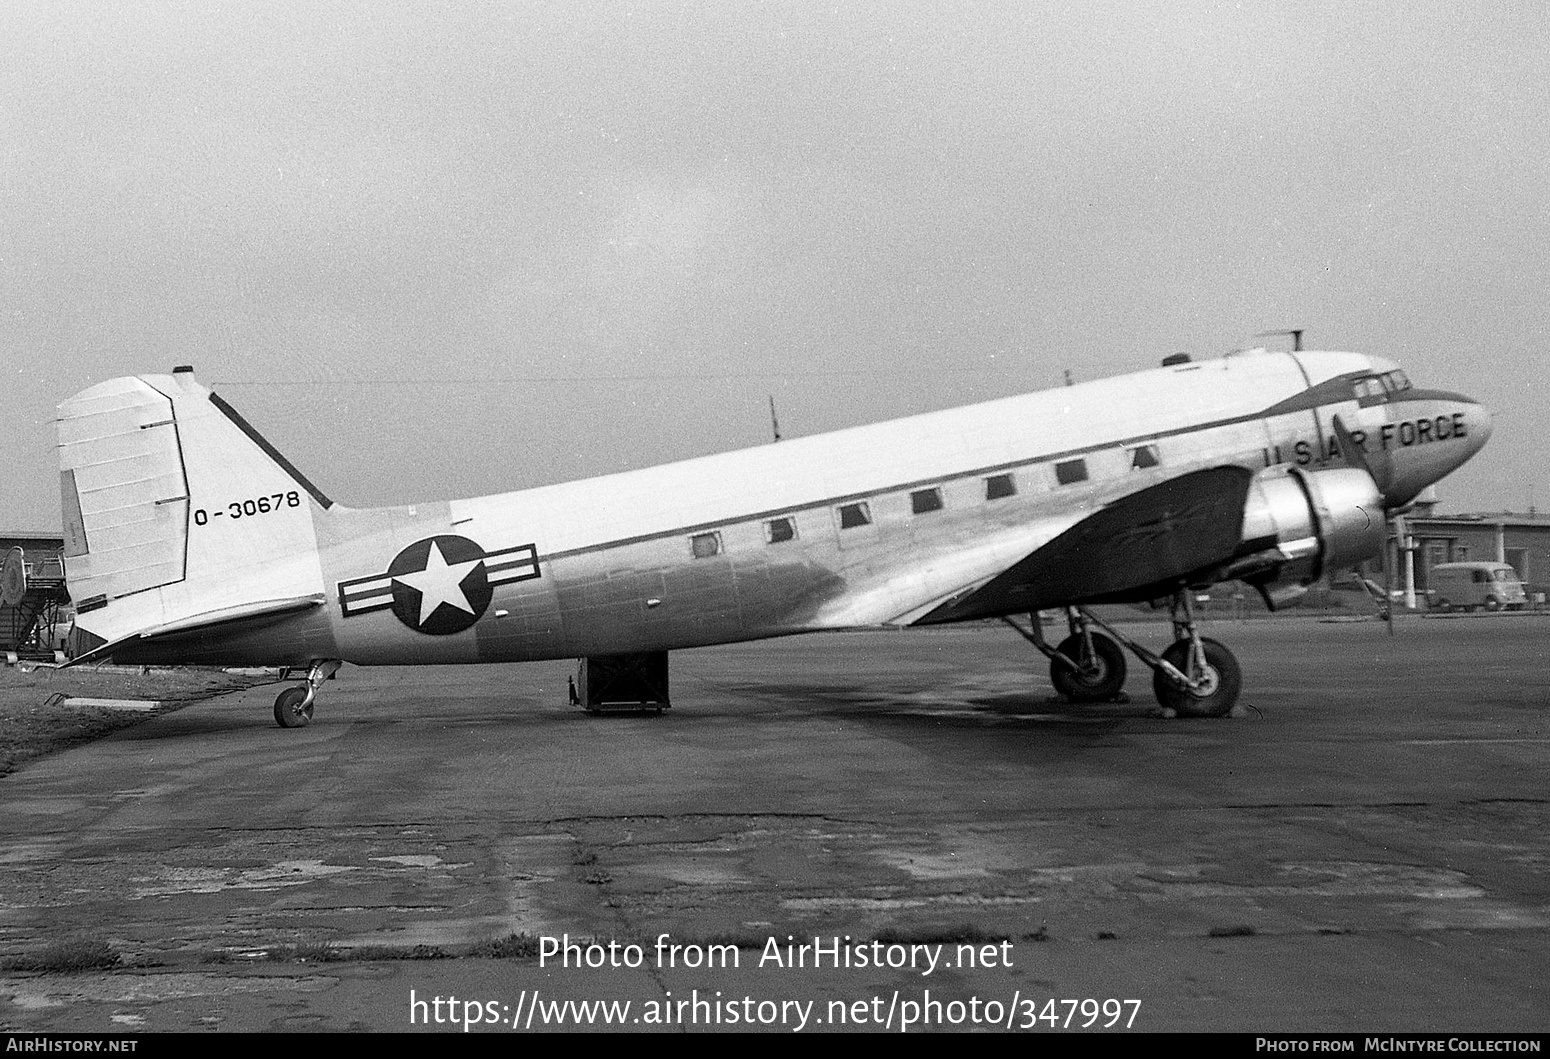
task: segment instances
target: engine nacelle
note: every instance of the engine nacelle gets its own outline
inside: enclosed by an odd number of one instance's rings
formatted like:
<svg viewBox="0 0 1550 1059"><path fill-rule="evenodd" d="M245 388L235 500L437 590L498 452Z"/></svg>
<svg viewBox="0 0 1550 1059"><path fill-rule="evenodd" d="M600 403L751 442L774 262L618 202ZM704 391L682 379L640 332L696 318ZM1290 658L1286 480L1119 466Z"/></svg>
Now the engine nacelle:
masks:
<svg viewBox="0 0 1550 1059"><path fill-rule="evenodd" d="M1273 467L1256 474L1246 498L1239 556L1229 566L1224 577L1239 578L1258 589L1271 610L1299 596L1326 571L1345 568L1382 553L1386 538L1386 518L1382 497L1372 476L1362 469L1349 468L1309 471L1294 467Z"/></svg>

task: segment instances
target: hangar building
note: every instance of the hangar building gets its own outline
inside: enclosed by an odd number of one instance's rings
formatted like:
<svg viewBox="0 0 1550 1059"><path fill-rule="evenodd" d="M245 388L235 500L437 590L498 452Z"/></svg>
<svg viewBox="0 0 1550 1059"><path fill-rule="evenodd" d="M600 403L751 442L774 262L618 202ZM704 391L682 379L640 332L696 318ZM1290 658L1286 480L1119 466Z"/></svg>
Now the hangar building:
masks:
<svg viewBox="0 0 1550 1059"><path fill-rule="evenodd" d="M1418 595L1427 591L1430 569L1444 563L1481 560L1505 562L1514 567L1533 601L1536 593L1550 594L1550 516L1532 511L1526 514L1508 512L1452 515L1416 514L1404 518L1404 529L1411 541L1415 587ZM1396 559L1396 585L1403 585L1405 564L1392 531L1388 542L1392 558Z"/></svg>

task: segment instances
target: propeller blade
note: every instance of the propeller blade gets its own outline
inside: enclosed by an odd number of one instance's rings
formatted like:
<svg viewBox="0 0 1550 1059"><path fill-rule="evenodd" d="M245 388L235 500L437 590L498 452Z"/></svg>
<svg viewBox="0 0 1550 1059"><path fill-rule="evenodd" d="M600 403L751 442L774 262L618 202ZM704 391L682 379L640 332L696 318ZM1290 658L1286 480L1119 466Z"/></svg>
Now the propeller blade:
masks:
<svg viewBox="0 0 1550 1059"><path fill-rule="evenodd" d="M1392 503L1390 497L1394 484L1394 470L1391 458L1386 451L1381 451L1374 457L1370 457L1361 444L1357 443L1338 415L1332 420L1342 455L1349 464L1367 472L1373 479L1387 509L1403 505Z"/></svg>
<svg viewBox="0 0 1550 1059"><path fill-rule="evenodd" d="M1394 567L1398 558L1396 553L1392 560L1389 549L1385 538L1384 555L1384 612L1390 637L1394 635ZM1396 544L1403 544L1397 539ZM1384 523L1389 524L1387 518Z"/></svg>
<svg viewBox="0 0 1550 1059"><path fill-rule="evenodd" d="M1349 464L1366 472L1372 477L1384 506L1385 540L1383 555L1383 598L1380 602L1381 612L1386 621L1390 636L1394 635L1394 598L1393 594L1394 566L1387 543L1388 512L1407 504L1412 497L1400 498L1397 502L1393 496L1394 474L1392 461L1387 452L1380 452L1375 459L1371 459L1337 415L1332 422L1342 455Z"/></svg>

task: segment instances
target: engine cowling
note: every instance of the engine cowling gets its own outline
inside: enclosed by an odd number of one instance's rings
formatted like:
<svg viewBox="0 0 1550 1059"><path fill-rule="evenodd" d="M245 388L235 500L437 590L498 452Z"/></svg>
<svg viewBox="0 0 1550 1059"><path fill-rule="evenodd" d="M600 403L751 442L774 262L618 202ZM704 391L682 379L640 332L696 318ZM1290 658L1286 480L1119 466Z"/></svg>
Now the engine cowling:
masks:
<svg viewBox="0 0 1550 1059"><path fill-rule="evenodd" d="M1386 538L1386 518L1382 497L1373 477L1363 469L1345 468L1311 471L1294 467L1271 467L1255 475L1245 503L1240 552L1224 574L1228 578L1238 578L1256 587L1272 610L1306 593L1307 587L1327 571L1342 569L1381 554Z"/></svg>

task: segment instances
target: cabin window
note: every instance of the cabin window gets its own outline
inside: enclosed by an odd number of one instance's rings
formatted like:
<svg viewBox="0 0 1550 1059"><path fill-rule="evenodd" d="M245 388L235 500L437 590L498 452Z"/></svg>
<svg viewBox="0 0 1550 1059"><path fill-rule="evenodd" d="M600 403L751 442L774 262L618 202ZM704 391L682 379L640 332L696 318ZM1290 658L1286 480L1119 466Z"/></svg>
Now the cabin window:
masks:
<svg viewBox="0 0 1550 1059"><path fill-rule="evenodd" d="M1136 470L1157 467L1160 463L1157 447L1153 445L1143 445L1131 449L1131 469Z"/></svg>
<svg viewBox="0 0 1550 1059"><path fill-rule="evenodd" d="M765 521L765 533L767 542L772 544L785 542L795 539L797 535L794 520L788 517L781 517Z"/></svg>
<svg viewBox="0 0 1550 1059"><path fill-rule="evenodd" d="M941 489L933 487L914 491L910 493L912 513L918 515L940 510L944 507Z"/></svg>
<svg viewBox="0 0 1550 1059"><path fill-rule="evenodd" d="M721 534L717 532L708 532L693 535L690 539L692 555L696 558L707 558L719 554L722 550Z"/></svg>
<svg viewBox="0 0 1550 1059"><path fill-rule="evenodd" d="M990 476L985 479L985 500L996 500L1016 495L1015 481L1010 473Z"/></svg>
<svg viewBox="0 0 1550 1059"><path fill-rule="evenodd" d="M1075 484L1089 479L1085 459L1075 459L1056 463L1055 468L1057 482L1062 485Z"/></svg>
<svg viewBox="0 0 1550 1059"><path fill-rule="evenodd" d="M851 529L869 525L872 521L867 503L863 502L841 505L839 511L841 529Z"/></svg>

